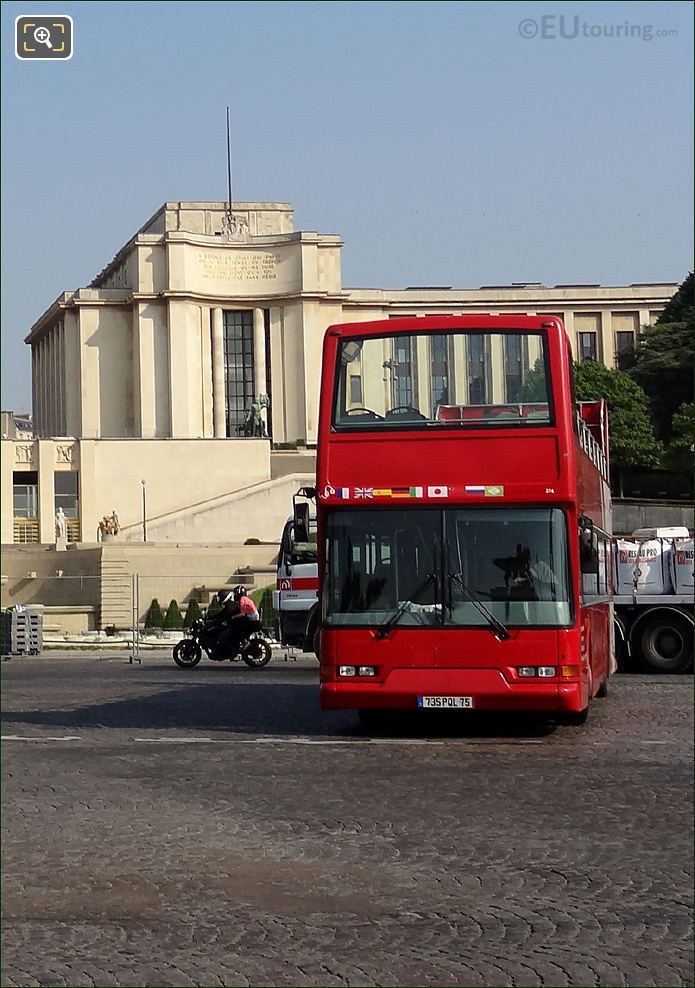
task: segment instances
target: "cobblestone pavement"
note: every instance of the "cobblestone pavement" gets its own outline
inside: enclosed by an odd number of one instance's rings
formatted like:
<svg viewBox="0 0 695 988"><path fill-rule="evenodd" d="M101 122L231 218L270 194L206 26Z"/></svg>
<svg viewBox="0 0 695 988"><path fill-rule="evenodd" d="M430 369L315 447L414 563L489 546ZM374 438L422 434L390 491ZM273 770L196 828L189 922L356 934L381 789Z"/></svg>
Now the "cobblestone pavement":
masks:
<svg viewBox="0 0 695 988"><path fill-rule="evenodd" d="M315 661L277 662L262 670L208 663L185 672L163 657L146 655L142 666L129 666L122 656L49 656L4 662L3 791L3 986L375 985L541 985L672 986L692 984L692 680L686 677L617 676L608 699L597 701L585 728L555 727L535 721L475 720L444 712L434 721L404 724L391 736L372 740L360 733L353 713L320 714Z"/></svg>

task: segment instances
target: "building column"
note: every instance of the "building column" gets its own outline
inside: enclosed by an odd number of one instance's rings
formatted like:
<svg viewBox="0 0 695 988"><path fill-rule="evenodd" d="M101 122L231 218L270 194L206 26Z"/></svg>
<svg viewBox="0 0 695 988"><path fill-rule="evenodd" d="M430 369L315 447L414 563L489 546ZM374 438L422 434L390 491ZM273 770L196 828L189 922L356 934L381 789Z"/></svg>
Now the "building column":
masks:
<svg viewBox="0 0 695 988"><path fill-rule="evenodd" d="M42 346L42 339L38 339L35 343L32 348L35 354L36 364L36 385L37 401L34 407L34 413L35 417L34 426L36 436L41 437L44 433L44 414L43 410L45 390L44 372Z"/></svg>
<svg viewBox="0 0 695 988"><path fill-rule="evenodd" d="M37 463L38 469L38 502L39 524L39 542L46 544L55 544L55 491L54 486L55 452L54 443L48 439L37 443L38 449Z"/></svg>
<svg viewBox="0 0 695 988"><path fill-rule="evenodd" d="M612 326L612 314L611 310L601 310L601 350L598 355L600 360L608 367L612 369L615 367L615 355L614 336Z"/></svg>
<svg viewBox="0 0 695 988"><path fill-rule="evenodd" d="M65 422L65 393L64 354L65 343L64 336L64 321L61 319L56 328L56 346L57 358L56 362L57 372L57 435L64 436L67 434Z"/></svg>
<svg viewBox="0 0 695 988"><path fill-rule="evenodd" d="M101 431L100 363L98 346L89 345L94 335L96 316L93 311L86 307L81 307L78 311L80 370L80 380L79 385L81 398L80 403L80 438L96 439L100 437Z"/></svg>
<svg viewBox="0 0 695 988"><path fill-rule="evenodd" d="M57 379L57 368L56 329L55 325L50 328L48 335L49 364L50 372L50 404L49 433L51 437L58 434L57 421L57 400L58 396Z"/></svg>
<svg viewBox="0 0 695 988"><path fill-rule="evenodd" d="M257 400L261 395L267 393L265 340L265 328L264 313L262 309L257 308L253 309L254 374L254 396ZM267 434L267 408L261 408L261 415Z"/></svg>
<svg viewBox="0 0 695 988"><path fill-rule="evenodd" d="M641 335L642 327L651 325L650 309L641 308L637 311L639 311L639 325L637 329L638 337Z"/></svg>
<svg viewBox="0 0 695 988"><path fill-rule="evenodd" d="M154 438L156 434L156 406L154 335L152 321L144 321L141 304L134 303L132 317L134 425L135 435L141 438Z"/></svg>
<svg viewBox="0 0 695 988"><path fill-rule="evenodd" d="M490 342L491 383L492 391L492 404L500 404L506 402L506 356L502 334L497 333L491 335Z"/></svg>
<svg viewBox="0 0 695 988"><path fill-rule="evenodd" d="M211 329L212 335L212 380L213 402L213 426L215 438L226 438L225 379L224 355L223 308L217 307L212 309Z"/></svg>
<svg viewBox="0 0 695 988"><path fill-rule="evenodd" d="M64 383L65 405L65 435L79 437L81 433L81 395L80 390L81 368L81 357L79 337L79 327L77 310L71 309L65 313L64 322Z"/></svg>

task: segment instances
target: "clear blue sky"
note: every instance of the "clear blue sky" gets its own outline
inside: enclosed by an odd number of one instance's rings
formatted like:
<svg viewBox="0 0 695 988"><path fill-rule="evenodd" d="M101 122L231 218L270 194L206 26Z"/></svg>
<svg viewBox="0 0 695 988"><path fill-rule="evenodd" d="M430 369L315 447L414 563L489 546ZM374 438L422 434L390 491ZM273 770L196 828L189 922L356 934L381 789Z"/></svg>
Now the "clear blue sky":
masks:
<svg viewBox="0 0 695 988"><path fill-rule="evenodd" d="M30 358L22 338L61 291L86 285L164 200L226 199L225 104L232 106L235 199L293 202L297 227L343 236L343 281L346 286L394 287L429 284L467 287L515 281L623 283L682 279L692 264L692 5L683 2L629 3L64 3L2 4L3 242L2 408L30 410ZM75 24L75 54L68 63L21 62L13 57L14 18L41 13L70 13ZM566 34L579 16L579 38L522 38L519 22L564 13ZM653 38L603 37L603 29L628 24ZM559 20L547 25L546 34L559 34Z"/></svg>

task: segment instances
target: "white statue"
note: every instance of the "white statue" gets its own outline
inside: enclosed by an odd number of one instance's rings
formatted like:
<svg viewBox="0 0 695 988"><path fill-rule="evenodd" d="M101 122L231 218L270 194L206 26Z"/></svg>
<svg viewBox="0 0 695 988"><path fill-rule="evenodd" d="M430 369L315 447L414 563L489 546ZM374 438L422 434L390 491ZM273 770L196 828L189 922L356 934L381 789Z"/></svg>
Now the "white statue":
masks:
<svg viewBox="0 0 695 988"><path fill-rule="evenodd" d="M115 509L114 508L111 517L111 526L112 534L116 535L120 532L120 527L119 518Z"/></svg>
<svg viewBox="0 0 695 988"><path fill-rule="evenodd" d="M62 507L58 507L55 518L55 530L56 540L66 540L67 536L67 521Z"/></svg>

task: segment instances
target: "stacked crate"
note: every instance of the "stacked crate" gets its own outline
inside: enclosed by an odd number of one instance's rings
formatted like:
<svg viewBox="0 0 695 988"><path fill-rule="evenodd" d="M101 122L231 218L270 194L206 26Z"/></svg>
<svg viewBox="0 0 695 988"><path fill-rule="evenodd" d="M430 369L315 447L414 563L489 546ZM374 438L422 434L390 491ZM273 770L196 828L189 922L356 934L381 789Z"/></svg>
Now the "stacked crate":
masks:
<svg viewBox="0 0 695 988"><path fill-rule="evenodd" d="M43 616L41 612L36 612L21 608L13 607L3 612L3 638L2 651L3 655L39 654L43 647Z"/></svg>

